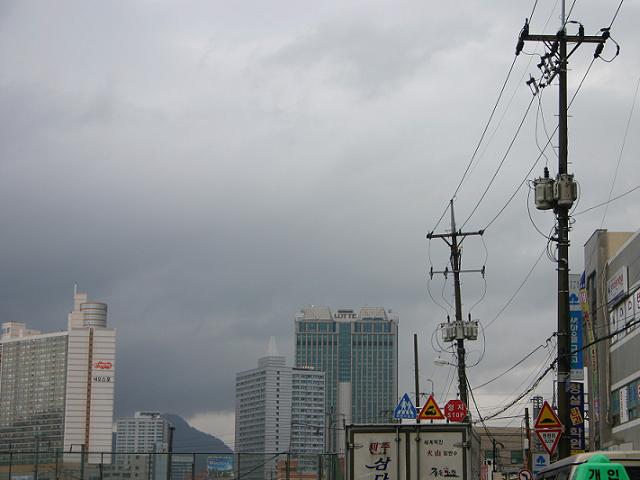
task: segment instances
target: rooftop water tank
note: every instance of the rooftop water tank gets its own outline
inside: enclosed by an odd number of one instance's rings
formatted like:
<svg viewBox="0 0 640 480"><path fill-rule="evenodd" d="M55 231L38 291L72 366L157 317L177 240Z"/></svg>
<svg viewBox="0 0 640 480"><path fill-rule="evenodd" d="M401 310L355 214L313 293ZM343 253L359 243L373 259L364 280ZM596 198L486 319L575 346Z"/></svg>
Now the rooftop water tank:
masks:
<svg viewBox="0 0 640 480"><path fill-rule="evenodd" d="M85 327L101 327L105 328L107 325L107 304L99 302L89 302L80 304L80 310L83 315L83 323Z"/></svg>

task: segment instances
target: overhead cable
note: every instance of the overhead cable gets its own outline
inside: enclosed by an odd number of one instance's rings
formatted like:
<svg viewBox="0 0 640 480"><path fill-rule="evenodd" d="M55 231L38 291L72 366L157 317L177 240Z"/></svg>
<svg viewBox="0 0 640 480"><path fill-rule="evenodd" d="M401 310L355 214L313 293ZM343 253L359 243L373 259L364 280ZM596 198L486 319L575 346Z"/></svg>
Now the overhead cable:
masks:
<svg viewBox="0 0 640 480"><path fill-rule="evenodd" d="M625 131L623 137L622 143L618 157L616 166L610 190L608 198L600 225L600 229L602 229L608 210L608 206L612 196L615 184L617 177L623 154L626 143L630 125L631 121L633 115L638 94L638 89L640 86L640 78L639 76L636 86L631 107L627 121Z"/></svg>

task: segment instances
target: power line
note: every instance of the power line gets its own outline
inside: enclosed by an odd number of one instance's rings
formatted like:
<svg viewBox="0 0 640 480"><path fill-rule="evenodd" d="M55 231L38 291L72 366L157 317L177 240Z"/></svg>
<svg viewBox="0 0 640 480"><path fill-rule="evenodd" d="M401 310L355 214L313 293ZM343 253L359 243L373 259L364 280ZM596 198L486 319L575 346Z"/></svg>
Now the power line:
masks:
<svg viewBox="0 0 640 480"><path fill-rule="evenodd" d="M533 350L515 364L500 374L488 381L474 387L476 389L480 389L507 374L533 355L536 352L540 349L545 347L549 343L553 337L557 335L556 332L549 337L545 340L545 344L540 344Z"/></svg>
<svg viewBox="0 0 640 480"><path fill-rule="evenodd" d="M473 163L480 148L500 102L517 60L518 56L514 55L513 61L509 68L501 87L497 98L492 108L491 112L471 157L455 190L451 198L455 198L461 187ZM436 224L430 231L435 231L446 214L450 205L448 203ZM534 15L539 0L535 0L532 10L529 16L528 21L530 22Z"/></svg>
<svg viewBox="0 0 640 480"><path fill-rule="evenodd" d="M538 377L530 387L521 394L514 400L510 402L499 411L484 418L484 421L491 419L503 413L532 391L533 391L542 380L550 371L554 369L558 361L558 356L551 363ZM640 319L636 319L635 321L631 322L620 328L579 348L574 350L569 353L570 356L586 349L598 343L611 338L627 329L640 323Z"/></svg>
<svg viewBox="0 0 640 480"><path fill-rule="evenodd" d="M465 221L463 223L461 227L462 229L465 226L481 204L502 167L514 144L519 134L528 114L535 99L535 96L532 96L531 100L528 105L522 118L510 143L498 166L480 198Z"/></svg>
<svg viewBox="0 0 640 480"><path fill-rule="evenodd" d="M546 250L546 245L540 254L527 274L524 279L516 290L505 304L499 311L493 319L486 325L485 329L488 329L490 325L494 323L499 317L508 307L520 291L524 286L533 272L543 255Z"/></svg>
<svg viewBox="0 0 640 480"><path fill-rule="evenodd" d="M559 129L557 125L549 138L549 139L543 147L542 151L533 163L522 181L517 187L498 212L487 225L484 230L486 231L500 216L515 197L526 181L533 170L540 160L543 155L543 153L551 142L551 139ZM572 97L568 104L567 109L571 107L586 78L589 73L591 68L595 61L595 57L590 63Z"/></svg>
<svg viewBox="0 0 640 480"><path fill-rule="evenodd" d="M608 207L613 191L617 177L628 135L629 129L634 111L637 97L638 95L638 89L640 86L640 76L637 82L633 99L631 107L627 121L622 143L618 157L616 167L613 178L609 195L600 225L600 230L602 227L608 211Z"/></svg>
<svg viewBox="0 0 640 480"><path fill-rule="evenodd" d="M461 187L474 161L487 132L496 111L514 67L518 57L514 55L514 57L498 95L485 126L464 172L451 198L455 198ZM431 231L435 231L446 214L449 208L449 203L448 203L436 224ZM534 12L535 10L535 4L534 6Z"/></svg>
<svg viewBox="0 0 640 480"><path fill-rule="evenodd" d="M572 215L573 217L581 215L595 209L609 204L639 189L640 189L640 184L621 194L614 197L609 200L595 205L579 212Z"/></svg>
<svg viewBox="0 0 640 480"><path fill-rule="evenodd" d="M609 28L610 30L614 22L615 21L624 1L625 0L621 0L619 4L613 17L609 26Z"/></svg>

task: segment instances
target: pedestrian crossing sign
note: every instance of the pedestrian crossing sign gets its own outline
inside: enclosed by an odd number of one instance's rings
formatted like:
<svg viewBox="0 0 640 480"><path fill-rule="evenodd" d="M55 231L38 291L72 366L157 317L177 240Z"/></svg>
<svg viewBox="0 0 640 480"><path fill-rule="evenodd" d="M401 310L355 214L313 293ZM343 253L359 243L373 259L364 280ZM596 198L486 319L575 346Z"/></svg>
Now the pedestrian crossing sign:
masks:
<svg viewBox="0 0 640 480"><path fill-rule="evenodd" d="M393 415L394 419L415 419L417 415L417 410L414 406L408 394L405 393L394 410Z"/></svg>
<svg viewBox="0 0 640 480"><path fill-rule="evenodd" d="M430 395L428 400L423 407L418 416L419 419L424 420L441 420L445 419L444 415L434 399L433 395Z"/></svg>

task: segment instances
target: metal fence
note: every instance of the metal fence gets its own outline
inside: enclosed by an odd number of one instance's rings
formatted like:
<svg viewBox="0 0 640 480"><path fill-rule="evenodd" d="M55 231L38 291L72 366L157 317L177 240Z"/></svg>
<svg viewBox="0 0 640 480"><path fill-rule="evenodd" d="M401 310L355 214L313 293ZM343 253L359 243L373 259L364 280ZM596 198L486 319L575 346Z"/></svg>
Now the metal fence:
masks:
<svg viewBox="0 0 640 480"><path fill-rule="evenodd" d="M49 451L27 452L0 452L0 480L344 480L344 457L336 454L301 454L285 452L269 454L183 453L139 453L53 452Z"/></svg>

